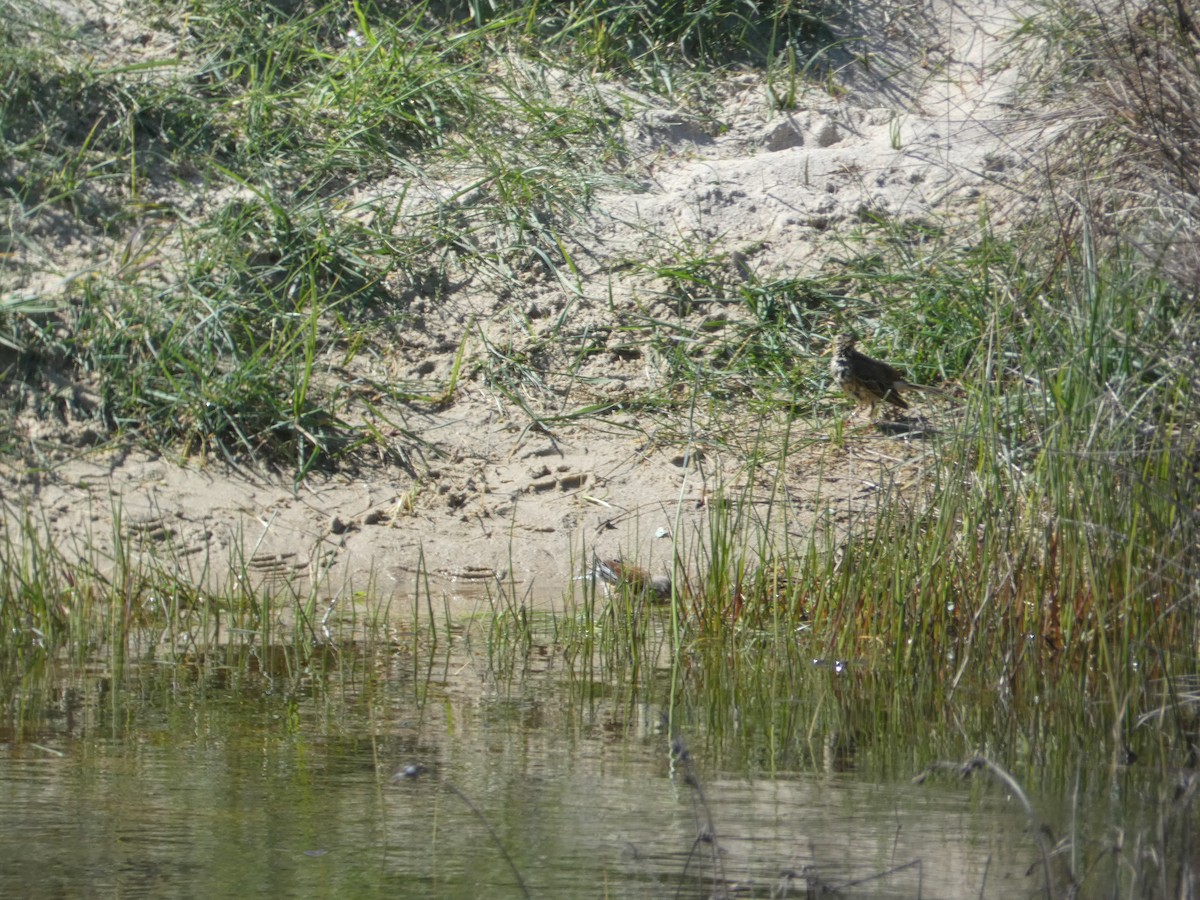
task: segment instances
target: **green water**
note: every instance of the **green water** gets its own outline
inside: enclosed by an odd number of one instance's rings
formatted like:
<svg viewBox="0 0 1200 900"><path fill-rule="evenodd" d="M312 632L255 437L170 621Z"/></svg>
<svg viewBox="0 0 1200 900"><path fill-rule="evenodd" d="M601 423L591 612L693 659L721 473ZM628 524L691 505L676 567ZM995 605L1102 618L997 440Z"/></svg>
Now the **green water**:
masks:
<svg viewBox="0 0 1200 900"><path fill-rule="evenodd" d="M920 786L860 769L853 752L795 757L794 768L766 770L747 753L727 751L697 722L684 722L691 765L673 755L661 706L625 692L575 681L556 671L499 679L477 655L461 645L426 656L384 647L343 648L338 654L240 649L182 665L154 663L128 667L119 680L101 670L42 680L20 693L20 720L0 737L0 897L524 897L708 897L719 884L737 896L804 896L806 880L862 897L1026 897L1040 884L1027 870L1037 857L1024 817L1004 795L949 779ZM392 775L414 763L428 768L419 778L395 780Z"/></svg>

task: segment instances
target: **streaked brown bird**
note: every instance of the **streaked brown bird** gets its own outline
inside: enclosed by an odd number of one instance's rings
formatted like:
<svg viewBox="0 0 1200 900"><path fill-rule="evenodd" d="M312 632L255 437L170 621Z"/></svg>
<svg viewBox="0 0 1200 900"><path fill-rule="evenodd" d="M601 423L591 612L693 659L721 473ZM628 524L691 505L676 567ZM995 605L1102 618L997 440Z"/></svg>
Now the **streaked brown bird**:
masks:
<svg viewBox="0 0 1200 900"><path fill-rule="evenodd" d="M672 588L671 578L663 575L653 575L646 569L626 563L620 559L609 559L605 560L595 557L593 563L593 576L607 584L616 586L627 584L636 592L645 592L660 600L670 599Z"/></svg>
<svg viewBox="0 0 1200 900"><path fill-rule="evenodd" d="M863 354L856 349L857 335L848 332L837 338L834 345L834 354L830 364L831 376L846 394L860 404L869 404L872 419L877 405L881 400L902 409L909 409L908 405L901 395L903 391L916 390L940 393L938 389L909 382L901 371L886 363Z"/></svg>

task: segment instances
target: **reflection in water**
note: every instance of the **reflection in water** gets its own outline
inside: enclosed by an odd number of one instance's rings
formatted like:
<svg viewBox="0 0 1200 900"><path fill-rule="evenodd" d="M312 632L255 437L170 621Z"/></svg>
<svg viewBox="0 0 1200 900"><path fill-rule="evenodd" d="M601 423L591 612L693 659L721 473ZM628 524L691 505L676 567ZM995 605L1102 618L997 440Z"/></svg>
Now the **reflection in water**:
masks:
<svg viewBox="0 0 1200 900"><path fill-rule="evenodd" d="M231 648L185 667L145 665L114 685L102 675L50 686L38 698L44 715L27 718L24 734L0 734L0 896L36 897L103 896L204 897L229 896L525 897L506 855L533 897L598 897L711 896L717 883L739 896L803 896L808 888L846 886L851 896L960 897L1028 895L1030 851L1023 820L999 800L973 802L958 785L867 784L836 765L760 778L720 770L721 760L673 754L657 708L545 677L522 685L498 684L469 656L447 656L434 668L384 647L308 657ZM421 766L420 777L393 779L406 766ZM844 752L848 744L834 741L827 752Z"/></svg>

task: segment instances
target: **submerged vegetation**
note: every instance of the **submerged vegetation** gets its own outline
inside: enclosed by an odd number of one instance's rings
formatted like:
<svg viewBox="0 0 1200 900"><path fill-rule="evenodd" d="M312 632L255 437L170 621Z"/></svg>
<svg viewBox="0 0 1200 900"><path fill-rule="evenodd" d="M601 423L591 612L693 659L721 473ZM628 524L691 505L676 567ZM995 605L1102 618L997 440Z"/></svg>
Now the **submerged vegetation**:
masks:
<svg viewBox="0 0 1200 900"><path fill-rule="evenodd" d="M118 521L115 558L84 562L45 541L39 510L11 508L0 544L0 687L9 741L37 735L36 684L59 666L104 663L117 679L132 663L203 664L209 647L276 648L285 671L301 672L349 642L426 652L439 641L470 641L496 677L516 680L550 656L578 697L617 685L629 711L651 698L666 710L667 730L697 733L734 766L766 773L823 765L843 753L888 778L983 754L973 770L1013 772L1065 843L1044 846L1046 897L1120 884L1119 896L1182 896L1188 891L1200 718L1196 717L1200 582L1199 186L1200 11L1195 4L1049 4L1020 34L1040 96L1067 120L1020 229L993 229L985 206L970 244L939 228L865 216L816 278L730 281L724 252L647 234L643 266L677 309L736 306L748 314L697 331L650 315L621 318L619 352L657 354L667 378L656 390L620 399L686 451L721 450L746 461L738 484L708 498L709 532L676 535L671 598L663 605L632 583L612 591L581 581L562 614L531 616L514 584L493 584L495 617L459 632L424 591L408 621L364 599L256 592L246 572L218 573L214 590L130 552ZM628 4L245 2L136 3L147 53L112 59L102 38L36 5L0 0L0 253L37 269L51 229L115 249L63 273L60 291L0 296L4 380L0 446L10 460L25 460L16 414L70 415L133 444L304 476L316 469L354 468L383 457L415 470L426 438L388 420L384 407L451 405L460 379L484 382L537 426L602 417L611 407L569 393L594 344L566 324L520 347L464 327L451 373L439 387L382 376L339 379L468 281L502 293L533 277L582 298L574 237L598 188L632 182L622 129L639 89L704 107L728 66L753 66L774 84L828 77L834 4L718 2ZM828 508L803 536L786 526L798 513L785 482L794 459L819 467L854 438L823 397L824 364L815 356L832 327L870 327L882 352L901 346L920 380L954 384L962 415L900 434L926 449L847 524ZM1055 806L1069 788L1094 808Z"/></svg>

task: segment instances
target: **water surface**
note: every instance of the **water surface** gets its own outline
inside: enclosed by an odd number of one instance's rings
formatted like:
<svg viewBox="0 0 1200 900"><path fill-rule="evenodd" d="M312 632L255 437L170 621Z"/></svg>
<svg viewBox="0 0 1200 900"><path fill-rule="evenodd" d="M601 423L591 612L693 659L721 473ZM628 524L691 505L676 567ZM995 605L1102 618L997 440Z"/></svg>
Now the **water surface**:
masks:
<svg viewBox="0 0 1200 900"><path fill-rule="evenodd" d="M32 897L525 897L702 897L721 884L737 896L803 896L807 884L841 888L846 897L1025 897L1037 883L1025 872L1036 857L1023 816L997 792L980 792L953 780L917 786L902 778L880 782L826 756L789 770L764 771L719 755L717 744L683 723L688 759L679 758L660 706L597 684L573 683L558 672L500 680L471 651L461 646L424 658L392 648L348 648L307 658L244 648L187 665L153 663L129 667L119 679L100 670L25 696L39 711L0 743L0 895ZM412 764L425 768L417 778L392 778Z"/></svg>

